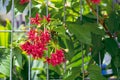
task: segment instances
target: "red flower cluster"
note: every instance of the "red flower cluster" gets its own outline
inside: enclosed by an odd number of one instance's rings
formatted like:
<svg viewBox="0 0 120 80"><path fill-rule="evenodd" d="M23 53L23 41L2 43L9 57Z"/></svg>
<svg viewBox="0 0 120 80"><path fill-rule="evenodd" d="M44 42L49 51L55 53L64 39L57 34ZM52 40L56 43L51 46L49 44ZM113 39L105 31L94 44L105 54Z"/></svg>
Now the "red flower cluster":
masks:
<svg viewBox="0 0 120 80"><path fill-rule="evenodd" d="M21 49L27 52L28 55L32 55L33 57L33 58L37 59L38 58L42 58L43 55L45 50L47 50L46 46L50 40L50 36L49 31L45 29L46 30L42 31L39 32L34 29L33 29L29 31L28 36L28 41L21 45Z"/></svg>
<svg viewBox="0 0 120 80"><path fill-rule="evenodd" d="M39 25L41 20L43 19L39 17L41 16L37 13L35 17L36 18L30 18L31 24L35 24Z"/></svg>
<svg viewBox="0 0 120 80"><path fill-rule="evenodd" d="M29 0L20 0L20 4L22 5L29 2Z"/></svg>
<svg viewBox="0 0 120 80"><path fill-rule="evenodd" d="M41 32L41 36L40 39L43 44L48 43L50 39L50 35L48 31L48 30L45 29L44 32Z"/></svg>
<svg viewBox="0 0 120 80"><path fill-rule="evenodd" d="M35 38L36 40L36 38L38 34L36 30L34 29L33 29L29 31L28 34L28 40L29 38L32 42Z"/></svg>
<svg viewBox="0 0 120 80"><path fill-rule="evenodd" d="M52 53L51 56L51 58L46 57L48 58L46 58L46 62L48 62L48 64L52 64L54 66L61 64L63 62L65 62L64 52L61 50L56 50L56 53Z"/></svg>
<svg viewBox="0 0 120 80"><path fill-rule="evenodd" d="M100 2L100 0L91 0L91 2L95 4L99 4Z"/></svg>
<svg viewBox="0 0 120 80"><path fill-rule="evenodd" d="M47 22L50 22L50 15L46 16L45 15L42 19L38 13L37 13L35 17L30 19L32 25L33 24L39 25L41 21L45 19Z"/></svg>
<svg viewBox="0 0 120 80"><path fill-rule="evenodd" d="M48 22L50 22L50 14L47 15L49 16L44 16L44 19Z"/></svg>

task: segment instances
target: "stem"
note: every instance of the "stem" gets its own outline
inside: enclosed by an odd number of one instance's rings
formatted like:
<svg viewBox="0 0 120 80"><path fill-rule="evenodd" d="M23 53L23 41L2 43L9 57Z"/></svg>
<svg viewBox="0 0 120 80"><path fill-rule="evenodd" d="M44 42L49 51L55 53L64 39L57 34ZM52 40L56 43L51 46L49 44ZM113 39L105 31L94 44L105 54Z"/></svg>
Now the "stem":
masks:
<svg viewBox="0 0 120 80"><path fill-rule="evenodd" d="M102 25L106 32L109 37L112 38L112 34L110 33L108 28L105 24L104 19L100 19L102 18L99 16L98 17L99 20L98 20L101 25ZM95 16L97 16L97 12L93 9L92 5L91 5L89 0L86 0L87 3L90 8Z"/></svg>

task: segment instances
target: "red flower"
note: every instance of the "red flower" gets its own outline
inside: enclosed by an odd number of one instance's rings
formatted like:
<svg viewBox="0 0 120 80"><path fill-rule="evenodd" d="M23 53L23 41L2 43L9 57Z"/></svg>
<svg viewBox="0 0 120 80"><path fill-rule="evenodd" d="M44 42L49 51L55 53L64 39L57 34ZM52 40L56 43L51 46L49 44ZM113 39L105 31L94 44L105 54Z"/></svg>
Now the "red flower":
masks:
<svg viewBox="0 0 120 80"><path fill-rule="evenodd" d="M43 55L45 50L46 50L46 48L44 44L42 43L32 44L29 42L25 42L25 43L21 45L21 49L27 52L28 55L32 55L34 57L32 58L39 59L37 58L42 58Z"/></svg>
<svg viewBox="0 0 120 80"><path fill-rule="evenodd" d="M20 0L19 4L20 3L22 5L29 2L29 0Z"/></svg>
<svg viewBox="0 0 120 80"><path fill-rule="evenodd" d="M40 31L42 32L40 33L34 29L31 29L28 33L28 37L29 43L28 41L26 42L20 46L22 50L26 51L28 55L33 55L31 56L35 59L42 58L45 50L47 50L46 46L50 39L50 35L48 30L45 29L44 31Z"/></svg>
<svg viewBox="0 0 120 80"><path fill-rule="evenodd" d="M50 14L47 15L49 16L44 16L44 19L48 22L50 22L51 21L50 16Z"/></svg>
<svg viewBox="0 0 120 80"><path fill-rule="evenodd" d="M40 38L42 43L48 43L50 40L50 36L49 31L45 29L42 33L41 31L41 37Z"/></svg>
<svg viewBox="0 0 120 80"><path fill-rule="evenodd" d="M99 4L100 2L100 0L91 0L91 2L95 4Z"/></svg>
<svg viewBox="0 0 120 80"><path fill-rule="evenodd" d="M31 18L30 20L31 22L29 23L39 25L41 21L45 19L47 22L50 22L50 15L46 16L45 16L42 18L41 19L38 13L37 13L35 18Z"/></svg>
<svg viewBox="0 0 120 80"><path fill-rule="evenodd" d="M41 16L37 13L35 17L36 18L30 18L30 19L31 22L29 23L39 25L41 20L43 20L39 17Z"/></svg>
<svg viewBox="0 0 120 80"><path fill-rule="evenodd" d="M38 59L38 58L42 58L43 55L45 50L46 50L45 45L41 43L37 43L36 45L35 43L31 53L33 57L33 58Z"/></svg>
<svg viewBox="0 0 120 80"><path fill-rule="evenodd" d="M54 66L58 65L66 61L65 60L64 54L62 50L56 50L56 53L52 53L51 56L51 58L46 57L48 58L46 58L46 63L47 61L49 65L50 64Z"/></svg>
<svg viewBox="0 0 120 80"><path fill-rule="evenodd" d="M32 46L30 43L31 42L26 41L28 42L26 42L20 46L22 50L26 51L28 54L29 56L31 53L32 48L31 50Z"/></svg>
<svg viewBox="0 0 120 80"><path fill-rule="evenodd" d="M35 29L31 29L28 33L28 37L30 40L34 40L37 36L37 31Z"/></svg>

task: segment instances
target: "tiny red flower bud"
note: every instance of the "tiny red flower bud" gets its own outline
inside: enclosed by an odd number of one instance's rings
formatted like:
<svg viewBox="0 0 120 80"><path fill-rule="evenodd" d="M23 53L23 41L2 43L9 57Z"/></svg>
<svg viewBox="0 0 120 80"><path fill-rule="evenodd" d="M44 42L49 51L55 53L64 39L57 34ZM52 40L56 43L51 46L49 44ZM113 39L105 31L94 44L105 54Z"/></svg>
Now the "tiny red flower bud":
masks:
<svg viewBox="0 0 120 80"><path fill-rule="evenodd" d="M33 24L39 25L41 20L43 19L39 17L41 16L37 13L35 17L34 18L30 18L30 23Z"/></svg>
<svg viewBox="0 0 120 80"><path fill-rule="evenodd" d="M44 16L44 19L48 22L50 22L51 21L50 16L50 14L47 15L49 16Z"/></svg>
<svg viewBox="0 0 120 80"><path fill-rule="evenodd" d="M20 3L22 5L29 2L29 0L20 0L19 4Z"/></svg>
<svg viewBox="0 0 120 80"><path fill-rule="evenodd" d="M91 0L91 2L95 4L99 4L100 2L100 0Z"/></svg>

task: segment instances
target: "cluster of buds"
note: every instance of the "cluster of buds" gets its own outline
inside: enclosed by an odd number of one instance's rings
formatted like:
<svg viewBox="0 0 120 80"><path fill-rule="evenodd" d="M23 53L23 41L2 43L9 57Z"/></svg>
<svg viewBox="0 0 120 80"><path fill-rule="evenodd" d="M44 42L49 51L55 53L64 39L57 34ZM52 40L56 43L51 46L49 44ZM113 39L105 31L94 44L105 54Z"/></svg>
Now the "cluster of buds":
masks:
<svg viewBox="0 0 120 80"><path fill-rule="evenodd" d="M51 54L51 57L49 59L47 56L46 61L47 63L53 65L51 66L56 66L61 64L61 63L65 62L65 58L63 50L56 50L56 52Z"/></svg>
<svg viewBox="0 0 120 80"><path fill-rule="evenodd" d="M33 57L33 58L37 59L38 58L42 58L45 50L47 50L47 48L46 47L50 40L50 36L49 31L45 29L46 30L42 31L39 32L34 29L31 29L28 33L28 39L25 43L21 45L21 49L25 51L28 55L32 55Z"/></svg>
<svg viewBox="0 0 120 80"><path fill-rule="evenodd" d="M29 2L29 0L20 0L19 4L20 3L22 5Z"/></svg>
<svg viewBox="0 0 120 80"><path fill-rule="evenodd" d="M35 17L34 18L30 18L31 23L30 21L31 24L40 25L40 24L42 20L47 20L45 21L50 22L50 15L46 16L42 16L44 17L42 19L38 13L37 13Z"/></svg>

